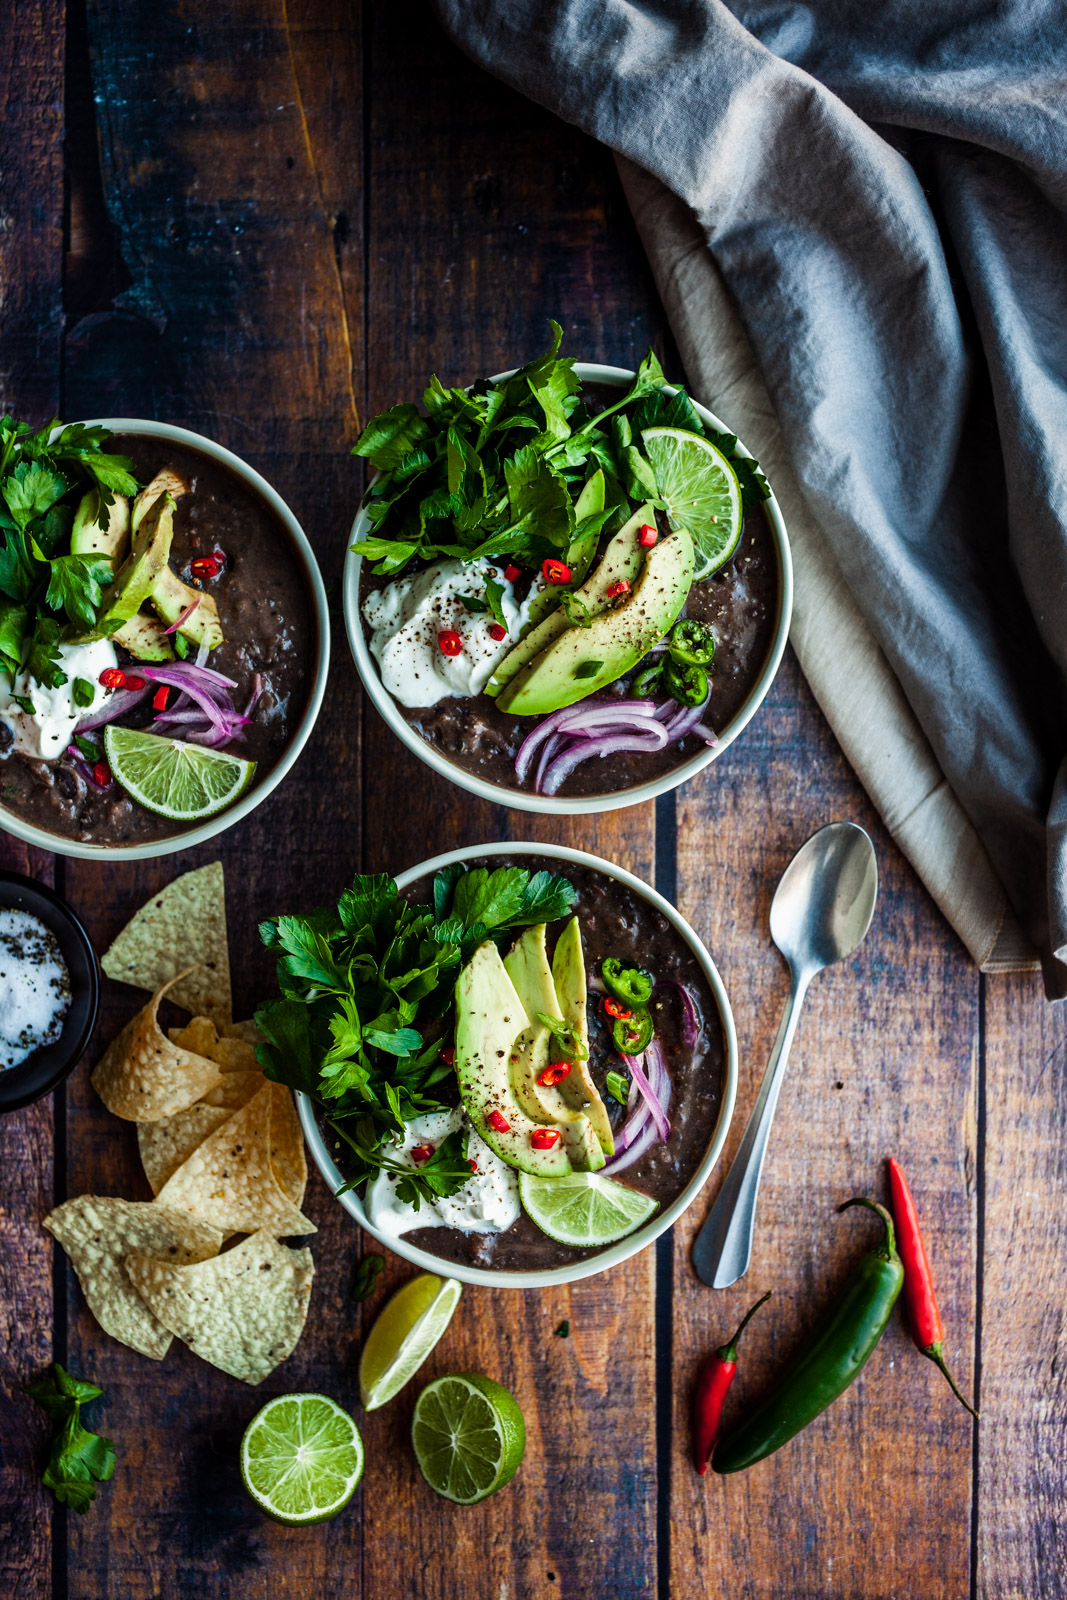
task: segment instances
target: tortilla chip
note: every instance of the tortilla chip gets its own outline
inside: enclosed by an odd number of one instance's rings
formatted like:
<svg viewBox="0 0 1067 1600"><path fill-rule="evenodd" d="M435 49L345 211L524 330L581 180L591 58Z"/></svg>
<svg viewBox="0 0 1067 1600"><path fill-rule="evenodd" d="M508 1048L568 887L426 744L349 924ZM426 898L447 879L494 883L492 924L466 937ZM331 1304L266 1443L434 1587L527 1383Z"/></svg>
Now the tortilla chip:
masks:
<svg viewBox="0 0 1067 1600"><path fill-rule="evenodd" d="M245 1105L252 1096L263 1088L266 1081L262 1072L258 1071L223 1073L218 1084L204 1096L204 1103L213 1106L227 1107L231 1112Z"/></svg>
<svg viewBox="0 0 1067 1600"><path fill-rule="evenodd" d="M265 1042L265 1037L253 1019L225 1024L222 1031L225 1037L243 1040L247 1043L254 1045Z"/></svg>
<svg viewBox="0 0 1067 1600"><path fill-rule="evenodd" d="M218 1035L214 1024L209 1018L193 1018L183 1029L169 1029L170 1039L181 1046L214 1060L223 1072L259 1070L254 1045L237 1037Z"/></svg>
<svg viewBox="0 0 1067 1600"><path fill-rule="evenodd" d="M133 1251L142 1252L141 1258L174 1267L204 1261L218 1254L223 1234L182 1212L150 1203L85 1195L62 1204L43 1220L45 1225L68 1254L89 1306L102 1329L116 1339L154 1360L162 1359L172 1342L172 1333L153 1314L129 1281L124 1262Z"/></svg>
<svg viewBox="0 0 1067 1600"><path fill-rule="evenodd" d="M214 1059L212 1052L217 1044L218 1034L214 1023L210 1018L194 1016L183 1028L169 1028L168 1033L171 1040L183 1048L210 1059Z"/></svg>
<svg viewBox="0 0 1067 1600"><path fill-rule="evenodd" d="M143 1167L153 1193L157 1194L173 1174L204 1141L264 1085L263 1074L258 1072L228 1072L206 1096L190 1108L160 1122L138 1124L138 1142ZM297 1206L303 1200L303 1188L297 1194L279 1171L279 1181Z"/></svg>
<svg viewBox="0 0 1067 1600"><path fill-rule="evenodd" d="M291 1093L284 1085L274 1083L271 1124L271 1159L274 1173L280 1185L295 1206L302 1206L307 1186L308 1170L303 1133Z"/></svg>
<svg viewBox="0 0 1067 1600"><path fill-rule="evenodd" d="M194 1266L172 1266L143 1254L132 1254L126 1264L130 1280L159 1320L207 1362L255 1387L294 1351L307 1318L314 1268L310 1249L291 1250L264 1231L257 1233L223 1255Z"/></svg>
<svg viewBox="0 0 1067 1600"><path fill-rule="evenodd" d="M139 1122L156 1122L188 1108L219 1082L222 1075L217 1063L174 1044L159 1028L157 1020L158 1005L168 986L164 985L113 1041L93 1071L91 1082L106 1106L118 1117Z"/></svg>
<svg viewBox="0 0 1067 1600"><path fill-rule="evenodd" d="M208 1016L220 1027L232 1020L232 1000L225 911L223 866L220 861L184 874L169 884L130 920L100 961L107 976L153 992L185 969L197 968L173 988L172 1000L197 1016Z"/></svg>
<svg viewBox="0 0 1067 1600"><path fill-rule="evenodd" d="M224 1232L253 1232L265 1228L280 1236L314 1233L316 1229L287 1196L273 1170L271 1156L271 1124L274 1085L268 1083L202 1143L168 1181L159 1194L159 1201L188 1211Z"/></svg>

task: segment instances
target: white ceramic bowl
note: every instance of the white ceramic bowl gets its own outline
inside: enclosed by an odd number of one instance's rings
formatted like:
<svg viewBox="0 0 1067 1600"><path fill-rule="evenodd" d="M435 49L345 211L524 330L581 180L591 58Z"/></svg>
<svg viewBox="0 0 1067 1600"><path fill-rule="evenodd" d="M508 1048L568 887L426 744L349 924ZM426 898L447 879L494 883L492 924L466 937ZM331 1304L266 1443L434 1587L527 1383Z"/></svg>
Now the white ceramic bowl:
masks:
<svg viewBox="0 0 1067 1600"><path fill-rule="evenodd" d="M680 786L725 752L753 717L773 682L787 642L792 608L793 577L788 537L779 505L773 495L765 503L777 560L778 593L774 632L761 672L737 714L719 733L717 744L691 756L675 769L652 781L608 794L573 798L537 795L491 784L447 759L421 737L407 721L384 686L366 639L359 611L359 593L362 559L351 547L346 557L343 587L344 616L349 643L362 683L376 708L402 744L435 771L467 791L489 801L532 812L568 815L603 812L649 801ZM629 369L577 362L575 369L581 380L625 389L636 375ZM353 547L370 530L367 513L361 507L352 526ZM694 401L695 409L705 423L718 431L732 431L712 413ZM738 441L738 454L751 458L751 453Z"/></svg>
<svg viewBox="0 0 1067 1600"><path fill-rule="evenodd" d="M645 1226L592 1257L555 1269L523 1271L492 1270L445 1260L407 1242L406 1238L382 1234L369 1222L362 1201L354 1192L338 1193L345 1181L327 1146L315 1114L314 1102L301 1092L296 1095L299 1115L311 1157L331 1191L350 1215L383 1246L425 1271L436 1272L470 1283L531 1289L573 1282L607 1270L641 1251L675 1223L695 1200L722 1153L734 1108L738 1075L736 1034L730 1003L718 971L704 945L674 907L652 888L625 870L591 854L566 847L504 842L451 851L415 866L397 877L400 889L455 862L495 856L543 856L597 870L639 895L674 926L694 954L713 994L721 1019L724 1048L722 1095L718 1116L703 1157L682 1193Z"/></svg>
<svg viewBox="0 0 1067 1600"><path fill-rule="evenodd" d="M146 436L165 440L201 454L231 471L247 488L265 503L284 528L305 577L315 639L315 659L307 705L277 765L230 808L194 827L165 838L125 846L76 841L30 824L6 809L0 809L0 828L33 846L64 856L82 859L131 860L150 859L197 846L240 823L278 787L297 760L312 731L324 697L329 661L330 635L326 592L313 549L294 515L272 486L257 472L229 450L195 432L164 423L140 419L108 418L90 420L85 425L103 427L113 434Z"/></svg>

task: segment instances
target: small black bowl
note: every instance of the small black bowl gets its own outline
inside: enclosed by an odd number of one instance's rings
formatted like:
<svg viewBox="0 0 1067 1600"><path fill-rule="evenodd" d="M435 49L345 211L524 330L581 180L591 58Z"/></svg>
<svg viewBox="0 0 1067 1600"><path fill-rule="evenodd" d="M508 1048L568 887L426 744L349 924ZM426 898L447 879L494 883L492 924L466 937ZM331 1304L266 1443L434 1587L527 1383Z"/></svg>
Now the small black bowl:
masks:
<svg viewBox="0 0 1067 1600"><path fill-rule="evenodd" d="M20 910L37 917L55 936L68 970L72 999L59 1039L33 1052L24 1062L0 1072L0 1113L18 1109L53 1091L72 1071L85 1050L95 1024L99 1002L99 976L96 955L84 927L66 903L51 890L32 879L16 873L0 872L0 910Z"/></svg>

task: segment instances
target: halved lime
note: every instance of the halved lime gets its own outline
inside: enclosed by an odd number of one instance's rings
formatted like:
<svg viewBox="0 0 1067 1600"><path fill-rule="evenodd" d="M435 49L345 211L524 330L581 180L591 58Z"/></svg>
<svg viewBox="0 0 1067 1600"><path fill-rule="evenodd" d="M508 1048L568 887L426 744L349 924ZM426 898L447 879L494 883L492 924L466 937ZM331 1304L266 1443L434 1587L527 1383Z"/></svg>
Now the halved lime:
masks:
<svg viewBox="0 0 1067 1600"><path fill-rule="evenodd" d="M723 453L699 434L673 427L653 427L643 431L642 438L672 528L684 527L691 533L697 553L696 579L703 579L723 565L733 553L741 536L743 513L740 487L735 471Z"/></svg>
<svg viewBox="0 0 1067 1600"><path fill-rule="evenodd" d="M192 821L212 816L231 804L247 787L255 770L255 763L218 750L111 724L104 729L105 754L114 777L133 799L150 811L176 821Z"/></svg>
<svg viewBox="0 0 1067 1600"><path fill-rule="evenodd" d="M394 1397L420 1367L442 1336L453 1314L462 1290L461 1282L429 1274L421 1274L404 1285L382 1309L365 1343L359 1369L361 1402L366 1410L376 1409Z"/></svg>
<svg viewBox="0 0 1067 1600"><path fill-rule="evenodd" d="M266 1404L250 1422L241 1443L241 1472L246 1490L259 1507L274 1520L292 1526L323 1522L335 1516L350 1500L362 1474L365 1450L353 1418L330 1398L314 1392L279 1396Z"/></svg>
<svg viewBox="0 0 1067 1600"><path fill-rule="evenodd" d="M428 1384L417 1399L412 1424L412 1442L418 1465L427 1483L439 1494L457 1504L477 1504L504 1486L514 1475L523 1459L526 1435L523 1413L512 1395L499 1384L481 1374L467 1373L444 1376Z"/></svg>
<svg viewBox="0 0 1067 1600"><path fill-rule="evenodd" d="M659 1207L657 1201L617 1181L592 1172L576 1172L562 1177L543 1178L523 1173L519 1174L519 1189L522 1205L534 1223L553 1239L572 1246L589 1248L606 1245L627 1235L647 1221Z"/></svg>

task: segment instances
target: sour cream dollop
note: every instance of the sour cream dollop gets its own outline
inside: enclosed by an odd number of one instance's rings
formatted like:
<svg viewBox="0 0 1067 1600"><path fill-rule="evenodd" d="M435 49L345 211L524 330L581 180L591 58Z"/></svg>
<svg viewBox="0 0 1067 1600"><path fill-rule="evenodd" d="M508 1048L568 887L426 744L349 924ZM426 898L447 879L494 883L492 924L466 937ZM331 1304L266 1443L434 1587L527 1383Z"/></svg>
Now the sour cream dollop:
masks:
<svg viewBox="0 0 1067 1600"><path fill-rule="evenodd" d="M71 1001L69 974L56 938L39 918L19 910L0 910L0 1071L23 1063L34 1051L58 1039Z"/></svg>
<svg viewBox="0 0 1067 1600"><path fill-rule="evenodd" d="M369 1186L364 1203L371 1224L384 1234L396 1237L418 1227L443 1225L466 1232L503 1232L517 1221L521 1210L517 1175L483 1142L465 1117L461 1106L450 1111L428 1113L406 1124L403 1144L389 1147L390 1158L404 1165L418 1168L410 1153L418 1145L430 1144L436 1149L448 1135L464 1127L468 1134L467 1154L476 1164L477 1170L455 1194L428 1202L424 1199L419 1210L397 1199L395 1179L382 1170Z"/></svg>
<svg viewBox="0 0 1067 1600"><path fill-rule="evenodd" d="M18 751L35 759L53 760L59 757L70 743L75 729L80 722L104 705L109 692L99 681L102 671L118 666L115 646L107 639L59 645L58 666L68 680L57 688L48 688L30 678L24 669L12 681L7 673L0 672L0 718L10 728ZM93 700L85 707L74 703L74 681L77 677L85 681L93 688ZM34 708L32 714L18 705L16 695L29 701Z"/></svg>
<svg viewBox="0 0 1067 1600"><path fill-rule="evenodd" d="M530 603L539 589L537 584L520 606L501 566L484 559L469 563L447 559L408 577L398 579L366 597L362 613L371 631L370 648L379 665L384 686L397 701L409 708L431 706L448 697L468 697L480 694L497 664L509 653L527 619ZM488 612L470 612L461 597L482 597L489 577L502 584L501 608L507 628L505 639L493 638L494 617ZM462 646L458 655L446 655L439 646L439 635L450 632L458 635Z"/></svg>

